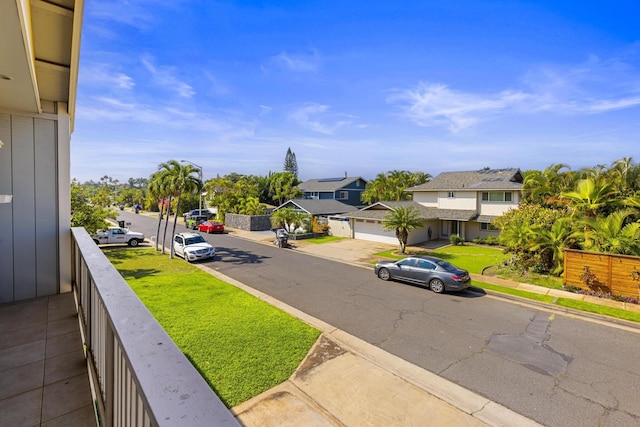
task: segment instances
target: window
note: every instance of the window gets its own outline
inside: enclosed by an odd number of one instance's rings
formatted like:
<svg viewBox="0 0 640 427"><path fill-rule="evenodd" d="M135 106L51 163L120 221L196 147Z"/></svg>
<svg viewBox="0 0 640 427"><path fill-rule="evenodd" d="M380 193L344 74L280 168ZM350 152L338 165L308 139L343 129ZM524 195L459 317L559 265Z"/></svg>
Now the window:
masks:
<svg viewBox="0 0 640 427"><path fill-rule="evenodd" d="M482 192L482 201L499 202L512 202L512 192Z"/></svg>
<svg viewBox="0 0 640 427"><path fill-rule="evenodd" d="M424 269L433 270L435 269L435 265L432 263L426 260L418 260L417 263L417 267L420 268Z"/></svg>
<svg viewBox="0 0 640 427"><path fill-rule="evenodd" d="M448 192L448 198L455 198L455 192Z"/></svg>
<svg viewBox="0 0 640 427"><path fill-rule="evenodd" d="M480 223L480 229L486 231L497 231L498 229L497 227L490 223Z"/></svg>
<svg viewBox="0 0 640 427"><path fill-rule="evenodd" d="M346 191L340 191L339 194L338 199L348 199L348 192Z"/></svg>

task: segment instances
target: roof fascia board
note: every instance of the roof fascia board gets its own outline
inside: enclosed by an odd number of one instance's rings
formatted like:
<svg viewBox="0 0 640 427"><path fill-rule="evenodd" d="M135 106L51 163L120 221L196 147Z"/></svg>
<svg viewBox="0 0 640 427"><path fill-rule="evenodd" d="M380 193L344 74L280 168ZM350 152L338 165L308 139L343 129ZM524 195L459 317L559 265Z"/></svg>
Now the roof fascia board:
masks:
<svg viewBox="0 0 640 427"><path fill-rule="evenodd" d="M31 2L28 0L16 0L17 13L19 18L25 57L27 59L29 76L31 83L33 97L38 112L42 112L42 106L40 100L39 92L36 73L35 60L35 54L33 42L33 35L31 21Z"/></svg>

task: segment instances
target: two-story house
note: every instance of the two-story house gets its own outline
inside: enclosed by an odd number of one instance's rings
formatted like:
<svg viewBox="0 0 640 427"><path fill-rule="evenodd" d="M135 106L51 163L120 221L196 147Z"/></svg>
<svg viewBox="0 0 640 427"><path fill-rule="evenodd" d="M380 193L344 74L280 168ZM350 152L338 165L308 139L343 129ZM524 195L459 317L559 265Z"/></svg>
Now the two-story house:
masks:
<svg viewBox="0 0 640 427"><path fill-rule="evenodd" d="M399 206L407 207L412 206L418 211L423 222L423 226L410 232L408 244L415 244L429 240L449 237L455 234L469 241L476 237L498 236L498 232L490 222L512 208L516 208L521 200L523 177L519 169L483 169L476 171L448 172L441 173L429 182L406 189L413 194L413 201L395 202L379 202L355 212L349 212L343 216L350 218L352 237L367 240L397 244L394 231L382 229L382 221L389 211Z"/></svg>
<svg viewBox="0 0 640 427"><path fill-rule="evenodd" d="M345 173L345 177L314 179L308 180L298 185L299 190L303 193L302 198L306 199L325 200L336 200L351 206L362 206L361 197L362 192L364 192L367 181L360 177L348 177Z"/></svg>

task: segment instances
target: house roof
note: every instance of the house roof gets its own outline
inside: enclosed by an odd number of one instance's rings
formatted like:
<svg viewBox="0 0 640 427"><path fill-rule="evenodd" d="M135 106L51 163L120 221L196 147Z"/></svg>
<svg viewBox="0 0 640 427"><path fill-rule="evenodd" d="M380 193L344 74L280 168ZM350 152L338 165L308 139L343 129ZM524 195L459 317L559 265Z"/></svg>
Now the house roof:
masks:
<svg viewBox="0 0 640 427"><path fill-rule="evenodd" d="M0 108L13 111L21 111L38 114L51 108L46 102L63 102L68 104L67 108L73 129L81 33L84 0L50 0L46 1L0 1L0 26L2 30L3 42L0 46Z"/></svg>
<svg viewBox="0 0 640 427"><path fill-rule="evenodd" d="M327 215L342 214L350 210L354 207L334 199L292 199L279 206L276 210L286 207L293 207L304 211L312 215Z"/></svg>
<svg viewBox="0 0 640 427"><path fill-rule="evenodd" d="M433 220L437 219L444 220L449 220L468 221L476 216L477 212L473 210L441 209L433 207L427 207L414 201L382 201L366 207L360 210L345 213L341 216L362 219L381 220L392 210L398 207L412 207L418 211L421 219L428 220Z"/></svg>
<svg viewBox="0 0 640 427"><path fill-rule="evenodd" d="M413 192L428 191L439 190L437 191L468 190L521 190L523 183L523 176L519 169L515 168L509 169L484 169L476 171L444 172L438 175L429 182L409 188L405 191Z"/></svg>
<svg viewBox="0 0 640 427"><path fill-rule="evenodd" d="M298 187L301 191L308 192L332 192L343 188L358 180L363 180L361 181L368 182L361 177L338 177L335 178L310 179L298 185Z"/></svg>

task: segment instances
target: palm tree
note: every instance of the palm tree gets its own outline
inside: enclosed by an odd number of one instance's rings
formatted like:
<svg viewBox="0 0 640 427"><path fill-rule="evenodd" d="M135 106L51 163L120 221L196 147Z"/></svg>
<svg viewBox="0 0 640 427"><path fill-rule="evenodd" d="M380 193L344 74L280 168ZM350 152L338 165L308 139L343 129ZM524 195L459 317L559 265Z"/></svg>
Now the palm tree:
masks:
<svg viewBox="0 0 640 427"><path fill-rule="evenodd" d="M164 208L165 204L164 201L167 196L164 179L163 181L164 176L161 172L155 172L151 177L148 188L152 198L161 202L159 212L158 219L158 223L155 242L155 250L158 251L159 239L159 235L164 214Z"/></svg>
<svg viewBox="0 0 640 427"><path fill-rule="evenodd" d="M392 201L411 200L412 196L405 191L407 188L428 182L431 177L428 173L393 170L386 173L379 173L374 180L368 182L361 196L363 203L371 204L381 200Z"/></svg>
<svg viewBox="0 0 640 427"><path fill-rule="evenodd" d="M382 223L385 230L395 230L395 234L400 244L401 254L405 253L409 232L414 229L421 227L423 222L418 211L413 207L403 207L399 206L389 212L383 219Z"/></svg>
<svg viewBox="0 0 640 427"><path fill-rule="evenodd" d="M567 180L564 176L568 173L561 173L561 169L569 169L569 166L564 164L552 164L543 171L534 170L526 172L523 184L524 199L532 203L543 205L553 205L557 200L561 192L566 189Z"/></svg>
<svg viewBox="0 0 640 427"><path fill-rule="evenodd" d="M159 166L164 170L168 191L176 200L176 206L174 212L174 216L173 227L171 235L175 235L178 213L180 209L180 204L182 193L194 193L202 190L202 182L197 176L199 172L198 168L190 164L184 165L175 160L171 160ZM170 258L173 258L174 252L171 244L170 253ZM166 234L166 228L167 224L165 224L165 236ZM163 239L163 247L164 245L164 237Z"/></svg>
<svg viewBox="0 0 640 427"><path fill-rule="evenodd" d="M550 229L543 227L532 227L530 237L533 237L533 243L529 246L529 250L534 251L539 251L542 257L545 261L546 266L551 273L555 275L560 275L564 268L564 250L575 247L577 234L572 225L572 219L568 217L558 219L554 222Z"/></svg>
<svg viewBox="0 0 640 427"><path fill-rule="evenodd" d="M595 217L598 209L603 207L611 203L615 200L616 190L613 184L604 181L600 179L596 180L592 178L586 178L578 181L575 191L570 191L561 193L561 198L567 200L574 211L582 213L587 217Z"/></svg>
<svg viewBox="0 0 640 427"><path fill-rule="evenodd" d="M628 218L635 212L630 209L622 209L611 214L605 217L585 218L586 226L584 247L587 249L603 252L631 255L640 255L640 222L629 222Z"/></svg>

